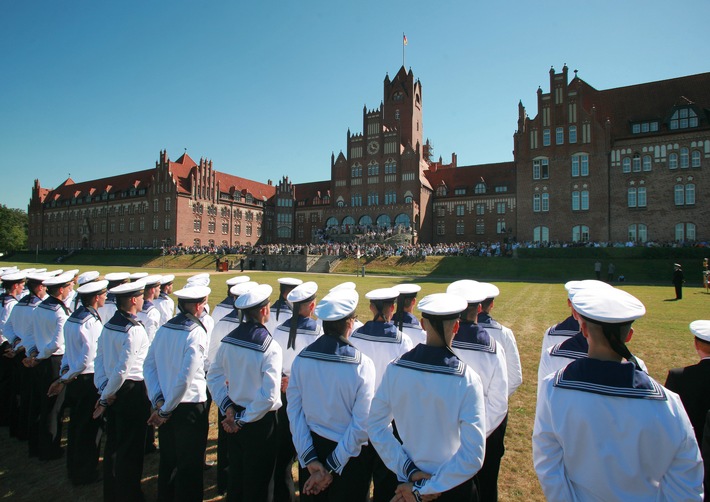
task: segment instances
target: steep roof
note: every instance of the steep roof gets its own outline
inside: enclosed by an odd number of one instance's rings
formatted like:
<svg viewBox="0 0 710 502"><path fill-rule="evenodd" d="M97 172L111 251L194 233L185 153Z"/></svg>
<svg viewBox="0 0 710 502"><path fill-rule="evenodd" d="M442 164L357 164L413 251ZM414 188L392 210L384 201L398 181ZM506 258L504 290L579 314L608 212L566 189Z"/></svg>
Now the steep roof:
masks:
<svg viewBox="0 0 710 502"><path fill-rule="evenodd" d="M497 163L455 167L443 167L434 171L428 170L424 173L434 190L443 183L448 189L447 197L454 196L454 188L467 188L466 195L472 195L474 187L483 180L487 187L486 195L493 194L495 186L506 186L508 194L515 192L515 166L514 162Z"/></svg>
<svg viewBox="0 0 710 502"><path fill-rule="evenodd" d="M105 193L119 193L134 188L138 189L149 187L151 183L154 169L149 169L141 171L123 174L100 179L77 183L69 178L55 189L49 189L45 201L56 201L84 197L88 195L95 196Z"/></svg>
<svg viewBox="0 0 710 502"><path fill-rule="evenodd" d="M321 181L297 184L294 184L295 198L297 202L305 201L305 206L313 206L313 199L318 196L321 198L331 194L331 180L324 180Z"/></svg>
<svg viewBox="0 0 710 502"><path fill-rule="evenodd" d="M629 122L656 120L661 122L661 132L667 132L667 126L663 123L668 117L673 108L678 105L693 104L705 112L700 119L708 126L708 111L710 107L710 72L694 75L598 91L576 76L570 83L570 90L577 90L581 97L583 109L589 111L595 106L597 119L603 123L607 118L611 118L612 136L616 138L630 135Z"/></svg>

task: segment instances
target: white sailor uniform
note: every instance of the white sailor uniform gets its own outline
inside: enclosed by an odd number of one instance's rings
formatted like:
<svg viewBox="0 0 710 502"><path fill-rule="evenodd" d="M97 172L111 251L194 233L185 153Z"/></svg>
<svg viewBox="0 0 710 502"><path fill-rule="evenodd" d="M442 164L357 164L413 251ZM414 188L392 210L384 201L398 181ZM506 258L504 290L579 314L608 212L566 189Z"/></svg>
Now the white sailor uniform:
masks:
<svg viewBox="0 0 710 502"><path fill-rule="evenodd" d="M160 327L167 322L175 316L175 303L173 299L168 295L164 292L161 292L160 295L153 300L153 304L158 310L160 314Z"/></svg>
<svg viewBox="0 0 710 502"><path fill-rule="evenodd" d="M70 408L70 420L68 428L67 455L67 465L70 480L75 484L86 484L94 481L98 478L99 442L99 432L101 421L92 417L96 401L97 390L94 384L94 365L98 342L103 326L96 310L80 305L68 319L64 327L65 351L61 364L62 368L60 380L67 385L66 392L66 403Z"/></svg>
<svg viewBox="0 0 710 502"><path fill-rule="evenodd" d="M238 327L223 338L207 376L208 387L214 400L224 415L229 407L235 407L235 423L241 428L239 432L228 435L229 461L229 482L228 493L242 500L265 500L273 474L276 457L277 438L276 429L276 411L281 407L280 390L282 367L282 355L280 346L273 339L265 326L246 319Z"/></svg>
<svg viewBox="0 0 710 502"><path fill-rule="evenodd" d="M109 292L107 295L104 305L98 309L98 313L104 324L111 320L116 313L117 309L116 299L115 295Z"/></svg>
<svg viewBox="0 0 710 502"><path fill-rule="evenodd" d="M108 405L107 398L115 396L116 400L106 410L106 428L107 438L104 454L104 499L142 500L141 483L146 435L147 420L150 414L150 402L147 396L143 375L143 365L150 343L145 329L138 321L136 317L122 311L117 311L111 319L107 320L99 338L95 366L94 382L100 394L100 403Z"/></svg>
<svg viewBox="0 0 710 502"><path fill-rule="evenodd" d="M293 316L291 305L284 299L280 297L278 300L271 305L269 319L265 326L271 335L273 334L278 326L289 320Z"/></svg>
<svg viewBox="0 0 710 502"><path fill-rule="evenodd" d="M286 377L290 376L292 364L298 354L306 347L315 341L318 337L322 335L322 324L311 318L298 316L298 321L295 343L295 348L288 349L288 343L291 320L286 321L277 327L272 334L272 336L282 349L283 361L283 373Z"/></svg>
<svg viewBox="0 0 710 502"><path fill-rule="evenodd" d="M35 310L33 314L33 333L38 365L34 368L33 387L33 399L30 406L30 443L36 433L39 460L49 460L59 458L61 455L62 411L65 395L64 389L58 395L50 397L46 395L51 384L59 377L61 366L61 359L64 353L64 326L69 316L69 312L65 304L56 297L48 296ZM40 417L38 422L31 421L33 416Z"/></svg>
<svg viewBox="0 0 710 502"><path fill-rule="evenodd" d="M149 341L152 342L160 326L161 326L160 321L161 316L160 312L151 301L146 300L143 303L142 309L136 315L137 319L142 323L145 328Z"/></svg>
<svg viewBox="0 0 710 502"><path fill-rule="evenodd" d="M319 460L325 468L338 474L327 490L328 500L369 500L370 473L365 456L361 455L361 450L367 439L367 419L374 391L375 371L373 362L343 338L330 335L324 335L302 350L294 360L287 391L289 416L294 443L301 468L299 478L302 487L308 476L306 465L314 460Z"/></svg>
<svg viewBox="0 0 710 502"><path fill-rule="evenodd" d="M519 353L515 337L512 330L500 324L485 312L480 312L477 319L478 325L486 330L503 348L506 358L506 364L508 375L508 396L512 395L522 382L522 370Z"/></svg>
<svg viewBox="0 0 710 502"><path fill-rule="evenodd" d="M224 337L240 325L240 315L238 310L232 308L232 311L221 318L215 325L209 338L208 350L206 359L207 363L206 367L208 371L215 358L218 350L221 345L220 343Z"/></svg>
<svg viewBox="0 0 710 502"><path fill-rule="evenodd" d="M201 500L203 496L203 475L202 471L209 424L208 417L206 383L204 367L207 334L204 327L193 315L181 313L159 328L152 342L144 363L144 376L149 397L155 409L160 405L159 416L170 418L159 428L160 450L160 463L158 483L159 500L174 500L177 494L186 500Z"/></svg>
<svg viewBox="0 0 710 502"><path fill-rule="evenodd" d="M559 323L549 327L545 332L543 336L542 343L541 356L544 355L549 348L562 342L580 332L579 323L571 314L567 319Z"/></svg>
<svg viewBox="0 0 710 502"><path fill-rule="evenodd" d="M414 487L422 495L443 493L470 481L482 466L486 441L486 419L483 389L480 377L447 348L420 345L392 362L388 367L372 402L368 423L369 437L383 461L395 473L401 482L406 482L411 474L418 470L431 474L432 478L415 482ZM393 435L391 423L394 418L402 444Z"/></svg>
<svg viewBox="0 0 710 502"><path fill-rule="evenodd" d="M391 320L400 330L411 338L413 346L415 346L421 343L426 343L426 332L423 330L419 321L412 313L404 311L399 311L394 314Z"/></svg>
<svg viewBox="0 0 710 502"><path fill-rule="evenodd" d="M393 322L369 321L353 332L350 338L351 343L373 361L376 371L375 389L378 388L388 364L393 360L412 349L413 345L410 337L398 330Z"/></svg>
<svg viewBox="0 0 710 502"><path fill-rule="evenodd" d="M234 311L234 298L228 295L228 296L215 306L210 314L214 321L215 325L226 315L233 311Z"/></svg>
<svg viewBox="0 0 710 502"><path fill-rule="evenodd" d="M679 397L666 389L632 364L585 358L570 363L566 368L544 378L538 399L533 436L533 458L536 471L546 498L551 501L595 501L702 500L703 467L693 430Z"/></svg>
<svg viewBox="0 0 710 502"><path fill-rule="evenodd" d="M13 347L9 340L4 336L5 326L12 310L17 303L17 298L7 292L0 295L0 425L5 426L10 425L12 410L16 405L13 397L16 393L13 387L13 381L14 363L13 358L5 357L5 353L11 356Z"/></svg>
<svg viewBox="0 0 710 502"><path fill-rule="evenodd" d="M75 288L69 294L66 300L63 302L69 311L71 313L75 311L80 305L79 296Z"/></svg>

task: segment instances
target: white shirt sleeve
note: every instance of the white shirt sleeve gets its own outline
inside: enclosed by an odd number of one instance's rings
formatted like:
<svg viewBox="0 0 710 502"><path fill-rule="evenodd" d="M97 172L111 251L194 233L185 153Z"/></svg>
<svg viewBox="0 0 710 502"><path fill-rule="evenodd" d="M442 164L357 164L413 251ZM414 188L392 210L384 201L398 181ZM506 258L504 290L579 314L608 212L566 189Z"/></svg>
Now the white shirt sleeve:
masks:
<svg viewBox="0 0 710 502"><path fill-rule="evenodd" d="M79 335L81 338L80 350L74 361L66 357L66 351L62 361L62 368L67 360L68 372L60 377L64 381L69 381L84 371L88 365L91 351L91 345L92 341L90 331L90 325L93 321L87 321L85 324L81 325L78 331Z"/></svg>
<svg viewBox="0 0 710 502"><path fill-rule="evenodd" d="M102 331L102 333L97 340L97 352L94 364L94 384L99 394L101 393L108 382L104 365L104 347L105 337Z"/></svg>
<svg viewBox="0 0 710 502"><path fill-rule="evenodd" d="M160 386L155 356L156 343L151 343L147 354L143 364L143 369L144 381L146 386L148 397L152 404L153 408L157 408L158 401L164 401L164 397L162 392Z"/></svg>
<svg viewBox="0 0 710 502"><path fill-rule="evenodd" d="M265 352L261 369L263 378L261 387L256 398L246 406L244 411L238 419L238 421L249 423L260 419L273 408L273 403L280 400L280 391L282 368L282 352L280 346L273 340L269 347L274 348Z"/></svg>
<svg viewBox="0 0 710 502"><path fill-rule="evenodd" d="M116 367L112 369L108 377L108 381L101 394L101 398L105 400L106 398L115 394L121 387L125 381L128 369L132 367L140 352L141 348L139 337L131 333L137 327L132 327L126 335L121 346Z"/></svg>
<svg viewBox="0 0 710 502"><path fill-rule="evenodd" d="M300 376L300 360L298 357L294 360L287 390L287 410L293 442L298 456L299 463L303 468L309 463L317 459L317 455L312 440L310 428L308 426L302 406L302 400Z"/></svg>
<svg viewBox="0 0 710 502"><path fill-rule="evenodd" d="M181 402L190 384L193 380L198 370L204 363L204 356L203 349L199 342L206 336L203 330L200 328L191 331L187 338L181 363L179 372L176 378L172 383L172 387L168 393L169 398L163 405L161 409L162 414L167 414L172 412Z"/></svg>
<svg viewBox="0 0 710 502"><path fill-rule="evenodd" d="M506 359L508 374L508 396L512 395L515 391L522 383L523 378L519 352L513 331L506 327L502 327L505 343L503 347L506 355Z"/></svg>
<svg viewBox="0 0 710 502"><path fill-rule="evenodd" d="M50 357L58 350L64 350L64 339L63 330L68 316L62 311L58 317L56 324L53 328L51 337L49 342L42 347L38 347L38 352L37 359L46 359Z"/></svg>
<svg viewBox="0 0 710 502"><path fill-rule="evenodd" d="M502 422L508 412L508 377L504 351L500 345L497 347L501 354L496 354L499 364L495 364L493 375L488 390L486 398L486 414L487 436L491 434Z"/></svg>
<svg viewBox="0 0 710 502"><path fill-rule="evenodd" d="M227 380L223 366L223 362L225 355L226 344L221 344L216 353L215 357L210 366L210 370L207 374L207 385L215 403L219 406L222 414L226 414L227 408L233 404L228 394Z"/></svg>

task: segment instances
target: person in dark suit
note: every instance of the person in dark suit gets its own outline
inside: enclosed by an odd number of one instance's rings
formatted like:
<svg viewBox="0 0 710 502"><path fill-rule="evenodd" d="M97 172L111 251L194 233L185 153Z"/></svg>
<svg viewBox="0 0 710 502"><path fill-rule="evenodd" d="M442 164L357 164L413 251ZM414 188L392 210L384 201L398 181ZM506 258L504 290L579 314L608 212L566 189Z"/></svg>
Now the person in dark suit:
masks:
<svg viewBox="0 0 710 502"><path fill-rule="evenodd" d="M701 359L697 364L681 368L671 369L666 380L665 387L679 395L693 427L699 445L702 445L706 416L710 408L710 320L695 320L690 325L690 331L695 337L694 343L696 351Z"/></svg>
<svg viewBox="0 0 710 502"><path fill-rule="evenodd" d="M677 263L674 264L674 269L672 282L673 282L675 288L676 300L682 299L682 289L684 282L684 274L682 270L681 265Z"/></svg>
<svg viewBox="0 0 710 502"><path fill-rule="evenodd" d="M701 446L701 453L704 458L710 459L710 411L708 411L705 422L705 425L703 437L703 443ZM710 489L710 461L704 463L704 482L705 496L707 501L708 494L708 490Z"/></svg>

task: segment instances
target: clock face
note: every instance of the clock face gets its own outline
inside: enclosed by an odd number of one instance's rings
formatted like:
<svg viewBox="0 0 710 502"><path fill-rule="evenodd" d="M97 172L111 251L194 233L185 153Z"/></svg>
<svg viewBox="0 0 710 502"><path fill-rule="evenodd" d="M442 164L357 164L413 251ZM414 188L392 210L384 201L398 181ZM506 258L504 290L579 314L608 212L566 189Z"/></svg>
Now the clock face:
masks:
<svg viewBox="0 0 710 502"><path fill-rule="evenodd" d="M377 141L372 141L368 143L367 149L368 153L372 154L376 154L379 150L379 145Z"/></svg>

